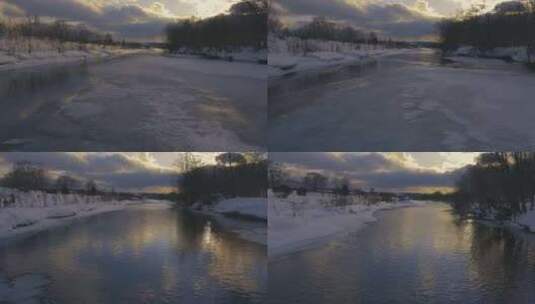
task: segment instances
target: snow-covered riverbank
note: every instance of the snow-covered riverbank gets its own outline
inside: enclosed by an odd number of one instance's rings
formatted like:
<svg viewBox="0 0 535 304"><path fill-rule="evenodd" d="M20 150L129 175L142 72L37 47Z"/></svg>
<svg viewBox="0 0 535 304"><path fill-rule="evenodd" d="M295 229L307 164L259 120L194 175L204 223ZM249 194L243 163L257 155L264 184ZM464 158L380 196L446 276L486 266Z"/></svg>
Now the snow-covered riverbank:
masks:
<svg viewBox="0 0 535 304"><path fill-rule="evenodd" d="M273 36L269 36L269 53L268 57L269 73L269 77L275 77L298 73L309 73L320 72L327 69L335 69L340 67L364 65L375 62L377 57L398 54L408 51L408 49L399 49L387 48L381 45L377 45L346 43L333 41L305 40L293 37L282 39Z"/></svg>
<svg viewBox="0 0 535 304"><path fill-rule="evenodd" d="M124 209L129 206L138 205L149 203L157 203L171 207L171 202L159 202L139 200L115 200L100 196L88 196L77 194L54 194L35 191L25 192L10 189L0 188L0 239L9 238L33 233L54 227L67 224L73 220L90 216Z"/></svg>
<svg viewBox="0 0 535 304"><path fill-rule="evenodd" d="M239 198L234 198L221 200L211 205L204 205L197 203L192 206L192 209L210 214L218 214L230 216L234 216L259 220L262 221L267 221L267 198L257 197L241 197Z"/></svg>
<svg viewBox="0 0 535 304"><path fill-rule="evenodd" d="M262 244L267 244L267 227L266 222L268 221L267 214L267 198L257 197L250 197L248 198L235 198L222 200L211 205L194 204L191 208L194 211L214 217L218 220L218 222L244 239Z"/></svg>
<svg viewBox="0 0 535 304"><path fill-rule="evenodd" d="M247 47L245 48L237 48L233 50L216 50L207 48L203 50L199 51L195 51L186 49L179 50L176 52L167 55L169 56L174 57L184 58L193 57L197 57L222 60L227 61L247 63L265 64L267 62L268 54L267 49L258 49Z"/></svg>
<svg viewBox="0 0 535 304"><path fill-rule="evenodd" d="M119 47L111 46L104 47L96 45L88 45L81 47L76 44L65 44L63 52L58 52L57 48L50 44L45 42L35 45L34 50L30 53L22 49L8 52L5 44L8 43L0 39L0 72L40 67L92 62L96 62L107 59L118 58L132 55L154 53L152 54L161 53L161 50L139 49L128 49Z"/></svg>
<svg viewBox="0 0 535 304"><path fill-rule="evenodd" d="M507 61L521 63L535 63L535 53L529 54L527 47L499 47L486 50L481 50L471 46L462 46L454 50L447 52L444 54L446 58L455 62L467 63L473 63L477 59L484 59L489 61L496 60Z"/></svg>
<svg viewBox="0 0 535 304"><path fill-rule="evenodd" d="M268 250L270 256L286 254L325 240L339 233L356 231L362 228L368 223L376 221L375 212L394 208L421 205L427 203L422 201L382 202L369 204L366 198L359 196L352 196L337 198L328 194L310 193L305 196L300 196L292 194L286 198L280 198L270 193L268 207L269 220L268 227Z"/></svg>

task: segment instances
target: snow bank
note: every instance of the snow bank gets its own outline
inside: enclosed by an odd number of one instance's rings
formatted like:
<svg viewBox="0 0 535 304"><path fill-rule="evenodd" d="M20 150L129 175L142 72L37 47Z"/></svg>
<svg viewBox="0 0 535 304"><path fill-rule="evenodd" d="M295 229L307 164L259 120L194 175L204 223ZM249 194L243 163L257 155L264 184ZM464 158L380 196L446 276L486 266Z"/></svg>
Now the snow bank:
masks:
<svg viewBox="0 0 535 304"><path fill-rule="evenodd" d="M268 225L268 251L271 256L289 253L328 238L339 233L358 230L370 222L376 221L374 213L380 210L423 204L425 202L405 201L391 203L381 202L370 204L363 196L350 196L336 199L333 195L326 194L310 193L305 196L299 196L292 194L286 198L279 198L270 192L268 207L269 220Z"/></svg>
<svg viewBox="0 0 535 304"><path fill-rule="evenodd" d="M123 209L131 205L135 205L146 203L145 201L122 201L110 200L100 196L88 196L77 194L54 194L36 191L25 192L4 188L0 188L0 239L42 230L66 223L66 220L85 217L89 216Z"/></svg>
<svg viewBox="0 0 535 304"><path fill-rule="evenodd" d="M243 62L254 63L260 63L265 64L266 60L267 62L268 53L267 49L258 49L251 47L240 47L232 49L226 50L222 50L209 48L205 48L199 51L194 51L190 49L186 48L179 49L176 53L171 56L201 56L229 61Z"/></svg>
<svg viewBox="0 0 535 304"><path fill-rule="evenodd" d="M233 214L240 215L262 219L267 221L267 198L232 198L234 199L229 199L218 202L214 207L214 211L219 213L226 214Z"/></svg>
<svg viewBox="0 0 535 304"><path fill-rule="evenodd" d="M215 213L225 215L235 215L267 221L267 198L259 197L239 197L241 198L224 199L217 202L212 205L204 205L200 203L196 203L191 207L195 210L198 210L207 213Z"/></svg>
<svg viewBox="0 0 535 304"><path fill-rule="evenodd" d="M75 43L65 43L62 52L58 52L58 47L55 43L48 41L33 40L33 49L30 54L26 49L26 45L21 46L17 45L13 46L13 42L10 42L5 39L0 39L0 72L45 66L76 63L94 61L131 55L145 53L158 53L161 51L141 49L125 49L113 46L103 47L96 45L85 45L81 46Z"/></svg>
<svg viewBox="0 0 535 304"><path fill-rule="evenodd" d="M527 47L499 47L487 50L481 50L471 46L461 46L454 51L447 54L447 58L451 58L455 61L455 56L468 57L481 57L486 58L505 59L509 59L515 62L524 63L535 62L535 53L531 55L531 62L528 55L528 51Z"/></svg>
<svg viewBox="0 0 535 304"><path fill-rule="evenodd" d="M246 198L242 198L224 199L210 206L197 203L192 206L193 210L212 216L227 229L234 232L243 239L265 245L267 244L267 225L264 223L267 222L267 198L263 197L250 197ZM252 221L244 221L239 218L254 220Z"/></svg>
<svg viewBox="0 0 535 304"><path fill-rule="evenodd" d="M373 62L376 57L380 56L391 55L406 51L405 49L389 49L379 45L375 45L348 43L334 41L306 40L294 37L287 37L283 39L269 34L268 39L269 54L268 58L269 72L269 76L275 77L300 72L308 72L340 66L356 65L360 65Z"/></svg>

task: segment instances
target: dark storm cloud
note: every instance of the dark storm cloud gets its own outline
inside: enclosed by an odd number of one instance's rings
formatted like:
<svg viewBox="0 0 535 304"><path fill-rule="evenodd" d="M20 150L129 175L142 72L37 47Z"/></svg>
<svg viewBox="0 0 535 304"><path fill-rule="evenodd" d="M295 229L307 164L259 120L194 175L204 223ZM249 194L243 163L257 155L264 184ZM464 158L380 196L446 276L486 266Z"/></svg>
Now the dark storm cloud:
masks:
<svg viewBox="0 0 535 304"><path fill-rule="evenodd" d="M173 182L175 173L171 170L152 166L134 157L130 157L121 153L111 153L107 154L93 153L0 153L0 166L4 171L10 167L13 163L20 161L29 161L40 165L58 174L65 172L82 179L95 179L100 183L110 187L127 190L140 190L151 187L169 187Z"/></svg>
<svg viewBox="0 0 535 304"><path fill-rule="evenodd" d="M80 22L85 24L92 28L105 32L111 32L122 37L133 38L150 38L162 35L165 27L172 19L158 15L145 8L135 4L118 5L90 4L86 2L77 0L6 0L12 9L16 9L20 12L24 12L24 15L35 15L74 22Z"/></svg>
<svg viewBox="0 0 535 304"><path fill-rule="evenodd" d="M404 159L402 155L388 157L379 153L270 153L270 158L276 162L282 163L295 175L301 175L309 171L317 171L329 176L344 176L350 179L352 183L361 187L372 187L384 190L405 190L418 188L441 187L452 187L456 178L460 173L462 169L443 173L432 170L415 168L408 165L408 159Z"/></svg>
<svg viewBox="0 0 535 304"><path fill-rule="evenodd" d="M387 4L381 5L363 2L360 6L349 4L347 2L339 0L272 0L278 4L276 5L278 13L291 19L306 16L323 16L333 20L351 24L356 27L368 30L373 30L381 32L385 35L390 35L398 37L417 37L431 35L434 33L434 24L438 19L426 13L410 8L403 4Z"/></svg>

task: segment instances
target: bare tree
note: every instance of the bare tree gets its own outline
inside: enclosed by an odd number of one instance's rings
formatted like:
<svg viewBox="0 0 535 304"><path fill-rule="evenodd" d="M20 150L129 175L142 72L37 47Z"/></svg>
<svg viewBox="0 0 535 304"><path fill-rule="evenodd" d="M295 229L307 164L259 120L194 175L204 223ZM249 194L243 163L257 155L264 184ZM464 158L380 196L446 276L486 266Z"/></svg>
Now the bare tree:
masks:
<svg viewBox="0 0 535 304"><path fill-rule="evenodd" d="M56 180L56 189L60 191L65 194L67 194L79 187L79 181L76 179L68 175L61 175L63 176L59 176Z"/></svg>
<svg viewBox="0 0 535 304"><path fill-rule="evenodd" d="M13 165L12 169L6 174L2 180L2 184L6 187L13 188L25 191L34 190L44 190L48 189L50 182L50 178L47 170L40 165L27 161L20 161Z"/></svg>

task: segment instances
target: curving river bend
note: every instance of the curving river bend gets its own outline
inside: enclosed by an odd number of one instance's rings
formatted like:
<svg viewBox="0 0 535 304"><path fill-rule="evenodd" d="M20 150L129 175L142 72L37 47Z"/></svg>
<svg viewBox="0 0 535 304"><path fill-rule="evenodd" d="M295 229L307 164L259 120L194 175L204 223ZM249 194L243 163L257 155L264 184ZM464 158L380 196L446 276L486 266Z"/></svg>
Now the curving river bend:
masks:
<svg viewBox="0 0 535 304"><path fill-rule="evenodd" d="M336 239L322 246L271 260L269 264L269 303L367 303L514 303L535 303L535 235L472 222L460 221L452 215L450 207L445 204L432 204L422 207L411 207L380 212L378 221L359 231Z"/></svg>
<svg viewBox="0 0 535 304"><path fill-rule="evenodd" d="M149 205L96 216L75 222L71 225L42 232L30 237L0 247L0 303L45 303L49 304L76 303L129 303L264 303L267 289L267 266L266 247L240 238L224 229L212 218L179 210L155 208ZM244 223L253 226L257 223Z"/></svg>

